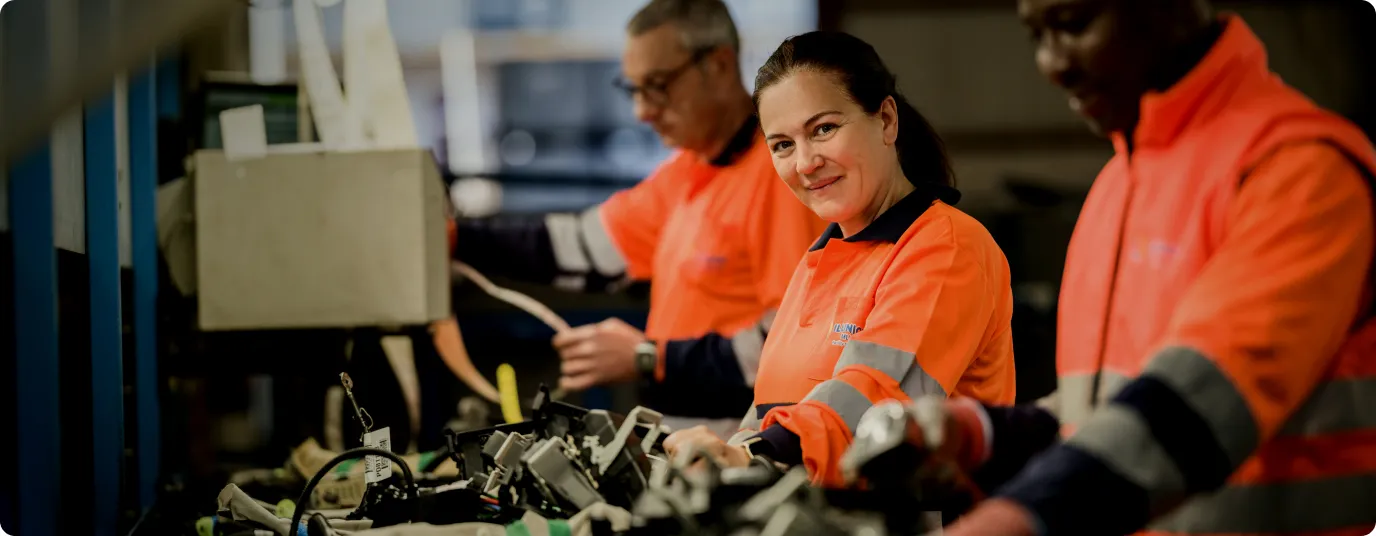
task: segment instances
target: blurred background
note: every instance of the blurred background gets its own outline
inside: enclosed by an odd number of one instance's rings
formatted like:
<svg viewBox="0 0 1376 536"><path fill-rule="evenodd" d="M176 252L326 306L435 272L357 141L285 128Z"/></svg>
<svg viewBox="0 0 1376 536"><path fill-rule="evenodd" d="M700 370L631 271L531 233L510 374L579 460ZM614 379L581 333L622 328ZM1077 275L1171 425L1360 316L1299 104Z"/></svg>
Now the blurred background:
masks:
<svg viewBox="0 0 1376 536"><path fill-rule="evenodd" d="M0 132L5 150L0 161L0 393L1 524L11 528L21 494L54 493L66 504L93 504L119 514L117 527L77 516L64 517L53 533L130 533L147 521L154 505L171 509L213 497L227 474L237 468L279 466L285 453L308 437L321 437L328 411L327 394L349 362L361 402L378 422L400 423L409 418L402 382L419 385L419 433L392 438L422 450L437 448L461 398L470 394L439 360L424 327L203 330L196 295L185 292L185 271L167 251L216 247L182 242L172 221L186 217L163 188L185 175L194 150L221 148L219 112L261 103L269 144L315 141L301 87L293 12L287 0L16 0L0 9ZM911 100L943 135L953 158L964 209L989 226L1010 261L1017 304L1014 321L1019 399L1033 400L1054 388L1055 305L1066 244L1087 188L1112 151L1107 142L1091 135L1034 68L1031 44L1010 0L729 0L743 42L742 67L747 82L782 38L815 29L846 30L874 44ZM432 154L447 185L475 177L499 186L500 196L471 210L510 214L583 210L642 179L669 154L649 128L637 123L625 94L614 89L626 22L640 0L390 0L388 13L421 146ZM1321 104L1350 118L1371 134L1376 126L1376 35L1358 0L1253 0L1214 2L1242 15L1268 46L1273 70ZM490 378L501 363L514 365L523 395L558 380L558 361L543 323L466 285L455 285L451 302L474 362ZM614 316L643 327L647 305L644 288L611 295L573 294L538 286L498 281L544 302L575 326ZM61 474L48 483L20 482L15 472L24 440L49 447ZM626 411L637 404L634 389L595 389L570 399L582 406ZM411 338L416 374L400 380L389 366L381 340L398 336ZM341 51L342 7L322 7L326 38L338 66ZM114 474L92 454L114 444L122 455ZM92 490L96 481L118 483L118 500ZM114 187L88 187L95 173L115 173ZM103 279L93 266L117 266L118 278Z"/></svg>

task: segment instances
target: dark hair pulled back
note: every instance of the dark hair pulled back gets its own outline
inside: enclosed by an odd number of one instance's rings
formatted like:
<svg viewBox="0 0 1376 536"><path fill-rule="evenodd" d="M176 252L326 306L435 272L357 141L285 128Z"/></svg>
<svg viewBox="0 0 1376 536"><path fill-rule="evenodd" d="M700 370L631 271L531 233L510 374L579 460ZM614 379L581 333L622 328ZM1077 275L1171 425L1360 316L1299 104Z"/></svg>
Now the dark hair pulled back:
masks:
<svg viewBox="0 0 1376 536"><path fill-rule="evenodd" d="M867 113L877 113L886 98L892 96L896 104L899 130L895 146L901 167L908 180L918 187L938 185L958 196L951 188L954 184L954 175L942 141L930 124L897 90L895 77L882 61L872 46L857 37L841 32L814 31L785 39L758 71L755 83L754 101L758 110L760 93L797 70L812 69L834 76L851 99Z"/></svg>

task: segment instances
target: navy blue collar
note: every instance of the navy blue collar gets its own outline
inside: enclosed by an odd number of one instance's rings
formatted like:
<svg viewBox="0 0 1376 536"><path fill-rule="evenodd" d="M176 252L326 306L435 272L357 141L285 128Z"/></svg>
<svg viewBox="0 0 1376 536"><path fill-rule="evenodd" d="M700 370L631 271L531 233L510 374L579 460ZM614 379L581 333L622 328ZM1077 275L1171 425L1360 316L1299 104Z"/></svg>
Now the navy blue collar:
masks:
<svg viewBox="0 0 1376 536"><path fill-rule="evenodd" d="M711 165L717 167L726 167L734 163L752 147L758 136L758 120L755 114L750 114L744 123L732 137L720 153L710 161Z"/></svg>
<svg viewBox="0 0 1376 536"><path fill-rule="evenodd" d="M843 234L838 224L832 222L808 251L820 250L832 239L842 239L846 242L878 241L896 243L912 224L938 199L952 205L956 204L961 196L959 191L951 187L943 185L922 185L881 214L865 228L850 237L843 238Z"/></svg>

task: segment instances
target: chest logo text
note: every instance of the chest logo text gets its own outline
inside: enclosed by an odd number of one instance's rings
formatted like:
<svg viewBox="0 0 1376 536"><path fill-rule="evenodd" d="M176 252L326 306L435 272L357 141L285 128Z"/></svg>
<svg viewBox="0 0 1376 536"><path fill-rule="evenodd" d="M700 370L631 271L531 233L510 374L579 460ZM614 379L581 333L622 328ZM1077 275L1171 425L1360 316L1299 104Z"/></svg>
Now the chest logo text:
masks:
<svg viewBox="0 0 1376 536"><path fill-rule="evenodd" d="M832 328L833 332L836 336L830 341L833 346L846 346L851 337L864 329L853 323L835 323Z"/></svg>

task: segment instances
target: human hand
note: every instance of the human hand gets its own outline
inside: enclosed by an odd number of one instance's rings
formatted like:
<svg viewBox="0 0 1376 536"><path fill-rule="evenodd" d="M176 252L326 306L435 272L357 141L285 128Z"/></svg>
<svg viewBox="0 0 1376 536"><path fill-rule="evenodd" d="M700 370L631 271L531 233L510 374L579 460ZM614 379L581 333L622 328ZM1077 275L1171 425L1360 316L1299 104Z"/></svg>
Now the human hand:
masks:
<svg viewBox="0 0 1376 536"><path fill-rule="evenodd" d="M971 399L928 396L906 404L895 401L880 404L866 412L859 422L852 444L843 455L840 463L847 480L852 481L862 478L909 478L895 474L891 466L894 462L918 456L917 472L913 477L926 481L945 481L969 472L981 465L989 454L989 436L984 424L987 420L982 407ZM899 450L911 451L898 458L888 455Z"/></svg>
<svg viewBox="0 0 1376 536"><path fill-rule="evenodd" d="M711 456L726 467L743 467L749 465L751 456L744 446L734 445L729 445L706 427L700 425L695 427L675 432L668 436L664 442L665 451L669 454L671 459L678 459L681 453L691 452L695 449Z"/></svg>
<svg viewBox="0 0 1376 536"><path fill-rule="evenodd" d="M943 536L1034 536L1039 533L1038 527L1040 524L1035 516L1023 506L1010 500L997 498L984 502L952 524L943 529Z"/></svg>
<svg viewBox="0 0 1376 536"><path fill-rule="evenodd" d="M634 381L639 376L636 364L636 346L647 339L642 332L619 319L611 318L599 323L581 326L556 334L552 341L562 360L559 387L567 390L580 391L595 386Z"/></svg>

